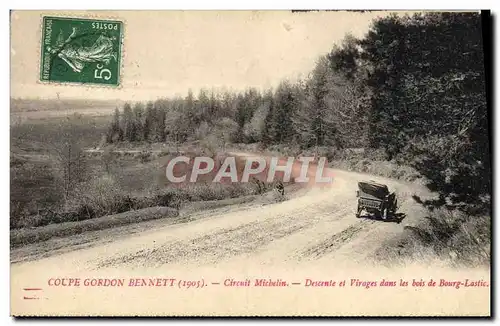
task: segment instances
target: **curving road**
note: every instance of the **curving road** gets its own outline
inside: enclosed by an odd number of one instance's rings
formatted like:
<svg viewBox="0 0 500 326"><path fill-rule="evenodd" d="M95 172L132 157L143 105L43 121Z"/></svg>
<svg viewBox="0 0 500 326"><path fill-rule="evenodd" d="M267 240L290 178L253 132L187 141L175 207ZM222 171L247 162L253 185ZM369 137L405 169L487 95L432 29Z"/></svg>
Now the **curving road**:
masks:
<svg viewBox="0 0 500 326"><path fill-rule="evenodd" d="M473 291L442 290L438 295L401 289L397 290L357 288L332 291L324 288L304 288L305 278L376 280L405 277L418 279L436 275L437 268L429 269L429 263L417 262L398 269L390 269L378 265L372 255L390 240L401 235L404 226L417 224L424 214L411 198L412 194L427 194L423 187L356 173L330 169L335 181L327 187L308 187L291 194L288 201L269 205L207 213L205 218L182 224L159 227L102 244L30 262L11 264L11 309L13 314L122 314L126 315L163 314L170 315L217 314L314 315L371 314L461 314L488 313L489 289L477 289ZM399 194L400 210L407 216L399 223L378 221L365 218L355 219L357 181L367 179L383 182ZM192 290L153 288L52 287L47 284L50 278L129 278L133 276L139 278L160 277L202 279L210 285L204 289ZM302 284L288 290L276 288L265 289L224 287L225 279L237 280L256 277L294 281ZM40 299L34 300L23 299L27 292L37 292ZM490 276L479 270L467 275ZM454 275L452 271L444 268L440 275ZM43 290L25 291L26 287L39 288ZM389 297L389 304L380 298Z"/></svg>

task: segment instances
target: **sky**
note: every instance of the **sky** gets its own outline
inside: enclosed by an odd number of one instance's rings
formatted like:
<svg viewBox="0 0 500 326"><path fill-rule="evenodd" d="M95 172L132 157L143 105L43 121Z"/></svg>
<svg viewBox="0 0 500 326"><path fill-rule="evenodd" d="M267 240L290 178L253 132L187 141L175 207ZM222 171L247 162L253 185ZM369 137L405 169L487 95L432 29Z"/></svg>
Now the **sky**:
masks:
<svg viewBox="0 0 500 326"><path fill-rule="evenodd" d="M15 11L11 15L11 97L54 98L59 94L60 98L142 100L147 100L177 95L185 95L190 88L196 93L200 88L230 88L238 90L248 87L266 88L275 86L283 79L294 79L305 76L312 70L318 57L327 53L349 33L362 37L368 30L372 19L390 14L386 12L373 12L365 13L333 11L293 13L289 11L101 11L86 12ZM55 15L62 16L89 16L120 19L125 22L123 52L122 86L116 89L79 85L46 85L38 82L42 15Z"/></svg>

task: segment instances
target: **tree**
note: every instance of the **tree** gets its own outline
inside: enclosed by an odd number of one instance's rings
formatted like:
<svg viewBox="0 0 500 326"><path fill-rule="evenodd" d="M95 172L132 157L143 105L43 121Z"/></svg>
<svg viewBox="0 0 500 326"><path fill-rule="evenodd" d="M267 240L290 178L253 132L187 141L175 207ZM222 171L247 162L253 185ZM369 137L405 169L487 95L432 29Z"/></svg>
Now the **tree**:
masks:
<svg viewBox="0 0 500 326"><path fill-rule="evenodd" d="M124 139L130 142L132 142L136 140L136 130L135 119L133 114L132 109L129 103L125 103L123 110L122 120L121 124L124 135Z"/></svg>
<svg viewBox="0 0 500 326"><path fill-rule="evenodd" d="M187 135L193 135L194 131L198 126L200 122L200 117L197 111L197 103L195 99L191 90L189 90L187 95L184 100L183 109L182 113L184 116Z"/></svg>
<svg viewBox="0 0 500 326"><path fill-rule="evenodd" d="M144 121L143 128L143 139L146 141L150 141L150 137L153 127L155 113L154 110L154 106L153 102L149 101L146 106Z"/></svg>
<svg viewBox="0 0 500 326"><path fill-rule="evenodd" d="M264 103L266 103L268 108L264 121L263 126L261 140L263 146L267 146L274 142L275 137L275 133L276 127L274 118L275 114L274 94L273 94L272 90L268 90L264 96Z"/></svg>
<svg viewBox="0 0 500 326"><path fill-rule="evenodd" d="M133 113L133 117L135 133L135 140L139 141L143 139L144 135L143 123L144 115L144 107L142 103L139 102L134 105Z"/></svg>
<svg viewBox="0 0 500 326"><path fill-rule="evenodd" d="M81 144L83 137L74 130L78 129L73 127L80 122L78 117L69 117L57 126L58 137L53 142L45 142L54 158L54 175L57 185L61 190L64 200L68 199L78 183L86 180L87 164L84 154L82 144Z"/></svg>
<svg viewBox="0 0 500 326"><path fill-rule="evenodd" d="M106 134L106 139L107 143L111 143L121 141L123 140L123 130L121 129L120 122L120 113L118 109L119 108L116 108L114 114L113 119L110 125Z"/></svg>
<svg viewBox="0 0 500 326"><path fill-rule="evenodd" d="M371 145L385 148L389 159L397 159L414 167L430 181L427 187L440 193L441 198L437 204L454 203L476 204L489 196L491 188L488 124L486 104L484 66L480 15L476 13L427 13L401 17L395 15L375 20L371 29L365 37L357 42L361 50L351 52L355 59L357 69L367 69L365 84L370 91L370 97L366 102L371 108L369 119L371 126ZM341 60L334 61L341 70L353 71L350 58L344 62L347 68L343 68ZM336 60L342 56L333 56Z"/></svg>
<svg viewBox="0 0 500 326"><path fill-rule="evenodd" d="M179 145L183 142L187 140L188 132L188 127L186 122L185 117L180 110L176 109L169 112L170 113L166 116L165 123L165 133L169 139L175 143L177 153L179 150Z"/></svg>
<svg viewBox="0 0 500 326"><path fill-rule="evenodd" d="M243 140L243 129L245 124L247 120L248 111L248 107L247 98L241 93L237 95L236 107L235 120L238 126L238 135L236 141L237 142L242 142Z"/></svg>
<svg viewBox="0 0 500 326"><path fill-rule="evenodd" d="M154 110L153 114L154 114L152 126L152 140L158 142L162 142L166 140L165 125L166 112L168 109L168 101L160 99L154 102Z"/></svg>
<svg viewBox="0 0 500 326"><path fill-rule="evenodd" d="M292 119L297 104L296 99L296 90L289 81L282 81L278 86L275 93L272 114L274 133L274 140L279 143L282 143L291 141L294 135Z"/></svg>
<svg viewBox="0 0 500 326"><path fill-rule="evenodd" d="M106 173L109 174L111 173L111 169L113 164L114 159L113 154L110 149L111 148L105 148L103 151L101 158L101 162L103 166Z"/></svg>
<svg viewBox="0 0 500 326"><path fill-rule="evenodd" d="M252 143L261 141L264 128L265 128L265 119L268 114L269 110L269 103L262 103L255 112L253 116L249 122L245 124L244 129L244 135L247 140Z"/></svg>
<svg viewBox="0 0 500 326"><path fill-rule="evenodd" d="M198 98L196 104L196 119L197 123L201 123L202 121L207 122L211 120L210 111L210 99L207 94L207 92L205 89L201 89L199 93Z"/></svg>
<svg viewBox="0 0 500 326"><path fill-rule="evenodd" d="M234 142L239 136L239 127L235 121L231 119L227 118L223 118L218 120L214 123L214 133L218 142L219 148L220 146L224 152L225 150L226 144L232 141Z"/></svg>

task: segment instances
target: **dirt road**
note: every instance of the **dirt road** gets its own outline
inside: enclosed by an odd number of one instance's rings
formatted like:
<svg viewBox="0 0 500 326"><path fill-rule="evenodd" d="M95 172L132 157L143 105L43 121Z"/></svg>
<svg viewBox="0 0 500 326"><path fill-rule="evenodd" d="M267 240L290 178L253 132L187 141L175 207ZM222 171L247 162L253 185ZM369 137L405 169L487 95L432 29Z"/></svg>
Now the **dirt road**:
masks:
<svg viewBox="0 0 500 326"><path fill-rule="evenodd" d="M12 312L54 314L150 314L155 313L171 315L216 314L298 314L319 315L352 314L439 314L460 313L457 309L471 302L479 302L462 311L462 314L488 314L489 289L460 290L452 289L435 289L437 296L424 291L409 290L356 288L349 291L339 288L335 291L323 288L305 288L306 278L330 279L387 279L439 277L452 275L454 271L430 269L428 262L417 262L415 266L397 270L382 267L372 260L372 254L389 239L401 235L404 226L417 224L423 213L411 198L411 194L425 194L424 188L381 178L331 169L335 181L328 187L315 187L299 190L288 201L220 214L216 213L192 222L154 229L101 245L31 262L12 264L11 271ZM398 193L401 210L407 216L398 223L355 218L357 181L367 178L385 183ZM206 289L184 290L170 288L62 287L48 286L50 278L103 278L108 277L129 279L134 278L160 277L201 280L209 285ZM259 277L269 279L296 280L296 287L286 292L281 288L264 289L228 287L224 286L227 279L253 279ZM490 276L484 270L468 271L467 278ZM39 300L25 300L26 293L38 292ZM380 301L381 296L390 296L390 304ZM22 288L42 288L31 292Z"/></svg>

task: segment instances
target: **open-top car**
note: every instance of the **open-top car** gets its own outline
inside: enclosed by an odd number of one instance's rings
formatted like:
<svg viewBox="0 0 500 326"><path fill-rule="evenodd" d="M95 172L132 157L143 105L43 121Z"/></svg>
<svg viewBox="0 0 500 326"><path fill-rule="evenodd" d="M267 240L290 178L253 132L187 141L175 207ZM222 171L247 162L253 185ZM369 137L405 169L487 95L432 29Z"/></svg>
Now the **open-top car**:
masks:
<svg viewBox="0 0 500 326"><path fill-rule="evenodd" d="M358 188L356 195L358 198L358 205L356 215L357 219L360 217L363 210L378 217L382 217L384 220L396 213L397 207L397 201L395 192L390 193L387 185L382 184L371 181L366 181L358 182Z"/></svg>

